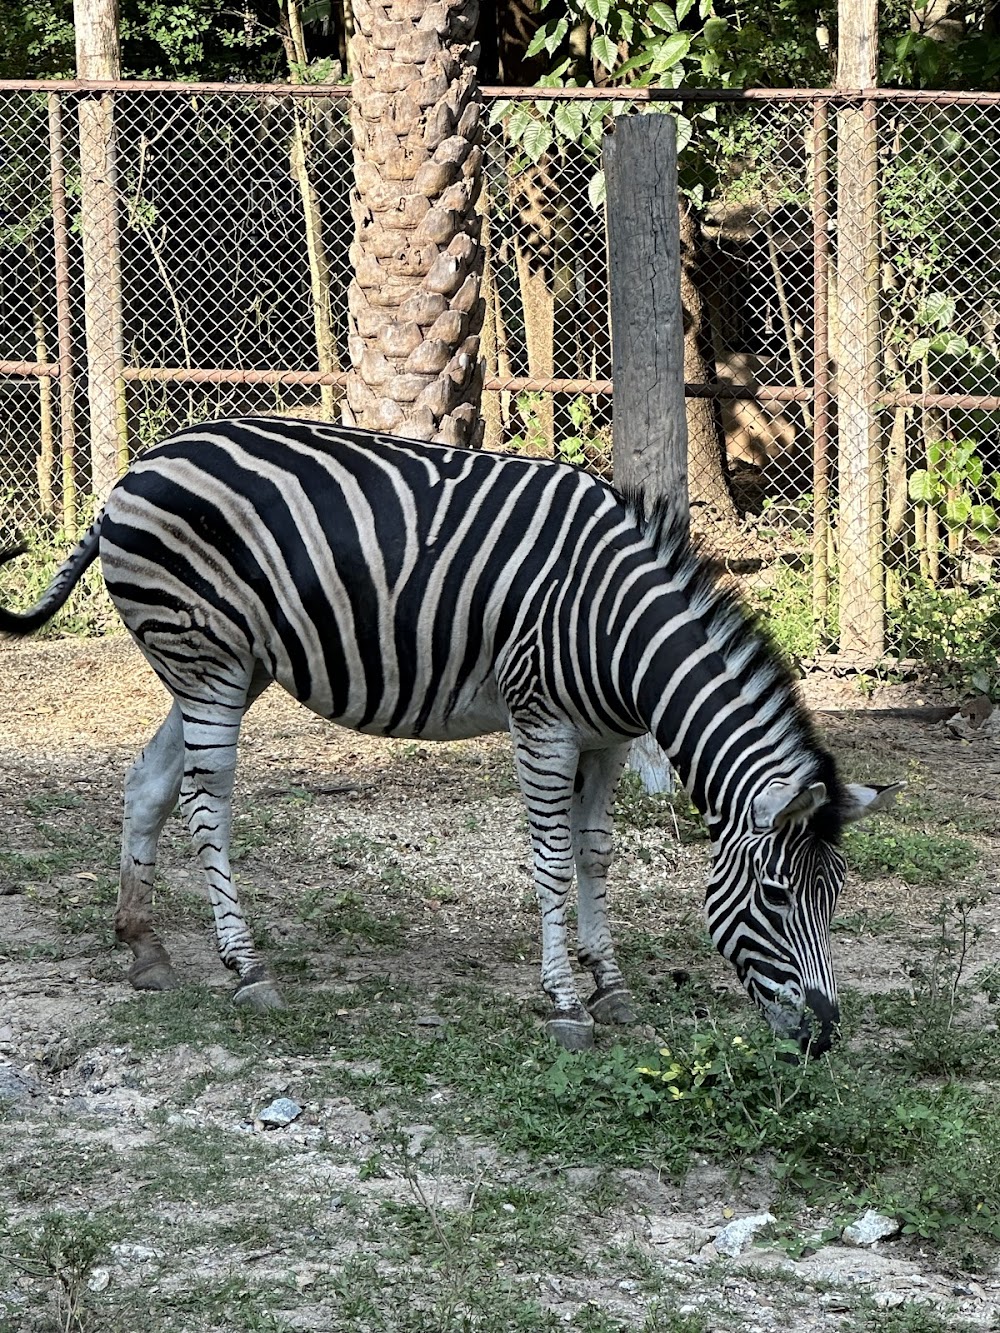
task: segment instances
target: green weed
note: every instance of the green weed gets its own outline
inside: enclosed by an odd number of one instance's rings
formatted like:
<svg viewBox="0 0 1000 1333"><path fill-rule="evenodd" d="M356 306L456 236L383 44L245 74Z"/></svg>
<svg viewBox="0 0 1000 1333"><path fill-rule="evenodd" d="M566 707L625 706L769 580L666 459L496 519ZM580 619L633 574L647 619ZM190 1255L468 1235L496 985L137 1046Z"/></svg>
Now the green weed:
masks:
<svg viewBox="0 0 1000 1333"><path fill-rule="evenodd" d="M92 1269L118 1234L104 1219L95 1220L83 1215L54 1210L45 1213L33 1222L13 1226L7 1217L0 1220L0 1264L54 1296L57 1323L60 1333L82 1333L91 1326L87 1311L93 1302L87 1287L87 1279Z"/></svg>
<svg viewBox="0 0 1000 1333"><path fill-rule="evenodd" d="M950 882L964 875L979 863L981 853L976 846L964 839L940 834L928 834L873 821L873 828L849 828L844 837L844 849L851 872L861 879L873 879L892 875L915 887Z"/></svg>

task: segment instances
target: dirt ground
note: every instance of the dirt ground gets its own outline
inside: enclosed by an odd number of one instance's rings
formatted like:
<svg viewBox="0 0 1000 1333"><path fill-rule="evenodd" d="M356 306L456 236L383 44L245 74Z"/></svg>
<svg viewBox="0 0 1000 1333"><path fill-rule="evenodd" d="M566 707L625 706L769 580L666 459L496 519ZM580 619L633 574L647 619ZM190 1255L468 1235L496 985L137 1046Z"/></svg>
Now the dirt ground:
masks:
<svg viewBox="0 0 1000 1333"><path fill-rule="evenodd" d="M93 1038L113 1008L134 998L123 977L129 960L111 947L110 922L123 775L166 712L166 695L128 640L112 639L0 643L0 747L4 852L34 866L61 849L58 865L0 881L0 1097L9 1097L15 1115L0 1128L22 1170L31 1174L31 1137L51 1133L80 1146L99 1140L125 1159L148 1143L167 1111L192 1126L246 1127L246 1104L283 1085L290 1090L327 1056L271 1063L262 1052L257 1084L213 1094L212 1070L225 1070L226 1053L185 1048L151 1058ZM266 955L306 953L312 976L351 986L395 976L426 996L430 1023L436 994L467 976L531 1005L537 993L538 933L524 824L502 737L441 746L372 740L328 726L273 688L253 709L244 727L236 802L237 878ZM704 1327L731 1330L835 1330L863 1293L887 1311L914 1299L984 1329L1000 1322L1000 1280L939 1271L911 1245L890 1242L861 1253L833 1243L798 1261L758 1248L723 1267L703 1245L727 1217L767 1206L767 1200L708 1168L677 1189L635 1172L631 1205L614 1218L614 1230L671 1274L683 1309L713 1311ZM881 781L918 776L922 796L976 814L985 888L996 889L1000 861L1000 745L990 740L959 741L941 725L858 712L821 718L823 729L851 778ZM619 831L614 908L617 930L669 941L657 967L707 969L720 989L736 985L720 959L684 955L701 908L705 845L627 826ZM885 880L848 886L840 909L847 922L891 911L902 926L889 936L842 929L835 937L840 982L868 993L900 986L914 933L928 923L943 892ZM300 1177L331 1199L344 1187L383 1199L407 1182L358 1176L378 1126L343 1098L316 1110L309 1124L280 1131ZM181 827L174 820L163 836L161 921L182 983L225 990L233 984L217 962L208 911L198 905L198 880ZM589 1302L626 1328L643 1328L649 1305L634 1281L590 1263L585 1279L522 1268L522 1278L545 1308L574 1328ZM318 1271L331 1271L343 1256L314 1246L253 1260L231 1239L228 1260L216 1250L188 1249L187 1262L203 1282L248 1266L273 1275L283 1263L301 1299L276 1327L330 1329L322 1300L301 1301ZM345 913L374 914L387 931L382 948L321 951L306 927L332 893ZM110 1284L181 1282L175 1258L139 1236L119 1245L105 1270ZM978 964L1000 960L1000 896L981 914ZM0 1293L0 1329L25 1327L28 1278ZM866 705L849 687L812 678L806 692L817 707ZM258 1328L247 1316L222 1313L147 1328ZM341 1162L321 1168L314 1152L321 1131L341 1144ZM482 1157L483 1145L455 1145L458 1176ZM187 1106L176 1107L170 1091L194 1075L202 1080ZM513 1180L521 1167L491 1158L495 1170ZM83 1183L68 1201L97 1207ZM582 1237L608 1226L591 1218L580 1222Z"/></svg>

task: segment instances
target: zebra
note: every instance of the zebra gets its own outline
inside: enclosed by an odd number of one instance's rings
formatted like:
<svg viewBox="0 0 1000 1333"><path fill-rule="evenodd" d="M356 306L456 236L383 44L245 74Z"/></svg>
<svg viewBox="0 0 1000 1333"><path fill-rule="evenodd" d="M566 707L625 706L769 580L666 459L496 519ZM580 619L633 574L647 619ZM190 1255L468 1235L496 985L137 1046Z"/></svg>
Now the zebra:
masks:
<svg viewBox="0 0 1000 1333"><path fill-rule="evenodd" d="M712 860L704 905L710 935L774 1030L816 1053L829 1049L839 1019L829 928L846 869L837 841L845 823L884 807L899 788L845 784L816 734L788 669L753 619L692 548L670 503L645 504L567 463L453 448L318 422L255 416L187 427L134 461L35 606L22 614L0 609L0 631L28 635L53 616L99 551L107 588L128 630L173 699L168 716L126 774L116 934L134 953L128 979L136 989L171 989L178 981L152 918L156 843L178 801L206 881L222 963L238 975L235 1003L263 1010L284 1003L254 945L229 867L233 781L241 719L273 681L314 712L345 727L380 736L449 741L508 729L528 822L542 934L541 986L550 1002L547 1032L571 1051L593 1045L595 1023L633 1023L632 1000L614 952L606 908L614 794L631 741L649 731L665 751L709 829ZM574 873L578 889L577 958L595 986L584 1003L571 968L566 922Z"/></svg>

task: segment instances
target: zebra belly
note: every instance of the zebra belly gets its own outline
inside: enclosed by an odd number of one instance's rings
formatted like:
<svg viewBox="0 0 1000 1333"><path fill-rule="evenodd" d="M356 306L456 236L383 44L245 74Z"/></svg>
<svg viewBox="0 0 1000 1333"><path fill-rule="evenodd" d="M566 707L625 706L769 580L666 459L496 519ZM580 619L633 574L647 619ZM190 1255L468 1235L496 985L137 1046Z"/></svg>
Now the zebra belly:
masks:
<svg viewBox="0 0 1000 1333"><path fill-rule="evenodd" d="M366 717L358 708L336 712L314 699L299 699L307 708L337 725L366 734L406 739L441 741L461 740L507 730L509 718L508 711L500 696L494 679L491 674L481 685L460 690L454 702L443 698L432 703L429 713L423 717L425 700L399 717L397 709L386 706L379 709L373 717ZM279 677L277 682L298 698L295 689Z"/></svg>

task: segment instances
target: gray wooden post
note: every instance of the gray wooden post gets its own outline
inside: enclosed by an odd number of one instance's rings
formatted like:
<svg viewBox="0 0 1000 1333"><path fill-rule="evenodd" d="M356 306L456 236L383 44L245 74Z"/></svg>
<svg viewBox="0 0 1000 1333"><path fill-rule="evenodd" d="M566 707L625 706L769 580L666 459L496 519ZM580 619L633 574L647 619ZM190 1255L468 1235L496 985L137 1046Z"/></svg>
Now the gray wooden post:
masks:
<svg viewBox="0 0 1000 1333"><path fill-rule="evenodd" d="M613 462L615 487L641 492L648 502L669 495L682 515L688 512L687 426L684 393L684 343L680 280L679 226L675 119L665 113L621 117L602 143L606 183L613 359ZM666 756L650 737L634 743L629 761L649 791L672 791L673 777Z"/></svg>

